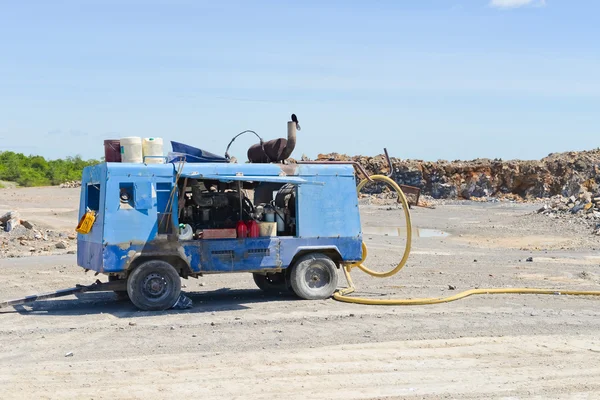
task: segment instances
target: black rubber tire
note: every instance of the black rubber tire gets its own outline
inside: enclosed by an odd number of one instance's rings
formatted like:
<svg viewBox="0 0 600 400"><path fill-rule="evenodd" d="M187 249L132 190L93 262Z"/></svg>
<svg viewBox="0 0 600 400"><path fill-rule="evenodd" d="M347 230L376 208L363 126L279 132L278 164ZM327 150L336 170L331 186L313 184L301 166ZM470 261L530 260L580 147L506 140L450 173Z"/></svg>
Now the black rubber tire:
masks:
<svg viewBox="0 0 600 400"><path fill-rule="evenodd" d="M337 288L338 278L336 264L327 256L320 253L312 253L300 257L292 267L290 275L290 282L294 293L299 297L303 299L312 300L326 299L331 297Z"/></svg>
<svg viewBox="0 0 600 400"><path fill-rule="evenodd" d="M253 277L254 281L258 287L265 292L270 293L276 293L287 292L287 288L285 275L282 271L278 273L271 273L263 274L253 273Z"/></svg>
<svg viewBox="0 0 600 400"><path fill-rule="evenodd" d="M286 287L289 292L293 294L295 294L295 293L291 284L291 272L293 268L290 266L284 270L285 277L286 283Z"/></svg>
<svg viewBox="0 0 600 400"><path fill-rule="evenodd" d="M145 311L157 311L169 309L175 304L178 299L181 292L181 280L178 273L172 265L162 260L151 260L143 263L136 268L129 276L127 282L127 292L132 303L138 308Z"/></svg>

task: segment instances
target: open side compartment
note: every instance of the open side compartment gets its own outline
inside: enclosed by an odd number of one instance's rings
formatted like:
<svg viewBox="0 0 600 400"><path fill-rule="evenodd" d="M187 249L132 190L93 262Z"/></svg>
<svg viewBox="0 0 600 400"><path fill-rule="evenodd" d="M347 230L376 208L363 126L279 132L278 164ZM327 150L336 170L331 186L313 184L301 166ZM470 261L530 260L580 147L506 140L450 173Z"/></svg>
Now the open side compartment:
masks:
<svg viewBox="0 0 600 400"><path fill-rule="evenodd" d="M191 235L185 235L186 240L240 238L236 228L242 220L248 227L254 222L258 227L258 232L249 232L249 237L296 236L297 232L296 216L297 202L297 183L264 181L237 180L229 181L226 177L218 179L203 177L182 177L177 184L180 193L178 205L178 219L180 224L185 225L185 229L191 230Z"/></svg>

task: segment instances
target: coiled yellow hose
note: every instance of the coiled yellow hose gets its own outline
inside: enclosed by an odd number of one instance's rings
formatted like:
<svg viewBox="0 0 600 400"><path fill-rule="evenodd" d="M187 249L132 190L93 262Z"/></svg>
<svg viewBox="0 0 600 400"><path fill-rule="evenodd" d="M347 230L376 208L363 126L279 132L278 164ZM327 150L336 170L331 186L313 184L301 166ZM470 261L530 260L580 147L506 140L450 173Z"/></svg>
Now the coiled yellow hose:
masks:
<svg viewBox="0 0 600 400"><path fill-rule="evenodd" d="M349 286L334 293L333 298L336 300L351 303L374 305L420 305L444 303L461 299L472 295L491 294L524 294L585 295L600 296L600 291L583 291L550 289L528 288L504 288L472 289L458 293L455 295L443 298L392 299L376 299L353 297L347 295L355 291L355 287L350 274L352 268L357 268L372 276L382 278L388 277L396 274L404 267L410 254L412 237L412 229L409 209L407 199L398 184L387 176L379 175L374 175L370 177L373 181L380 181L384 182L393 188L398 195L398 199L403 208L406 222L407 239L402 259L392 270L385 272L378 272L370 269L364 265L368 253L366 244L363 241L362 248L362 260L357 263L343 265L343 271ZM369 181L364 178L359 184L357 188L358 194Z"/></svg>

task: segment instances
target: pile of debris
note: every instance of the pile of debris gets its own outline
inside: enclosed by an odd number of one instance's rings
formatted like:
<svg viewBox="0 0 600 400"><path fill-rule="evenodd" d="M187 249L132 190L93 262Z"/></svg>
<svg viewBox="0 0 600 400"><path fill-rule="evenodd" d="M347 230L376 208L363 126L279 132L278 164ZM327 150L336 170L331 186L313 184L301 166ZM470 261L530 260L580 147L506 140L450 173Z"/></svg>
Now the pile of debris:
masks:
<svg viewBox="0 0 600 400"><path fill-rule="evenodd" d="M593 197L589 192L584 192L577 196L572 196L568 197L560 196L555 196L550 199L551 201L545 204L536 212L555 218L563 218L567 219L572 223L575 218L580 222L584 223L592 227L594 235L600 235L600 193Z"/></svg>
<svg viewBox="0 0 600 400"><path fill-rule="evenodd" d="M9 211L3 215L0 219L0 225L4 230L6 232L10 232L16 227L20 225L25 227L27 229L32 229L33 225L27 221L20 219L19 213L15 211Z"/></svg>
<svg viewBox="0 0 600 400"><path fill-rule="evenodd" d="M524 161L520 160L504 161L500 159L478 159L470 161L443 161L431 162L420 160L408 160L392 159L393 169L392 178L400 184L419 187L424 195L429 195L436 199L463 199L514 196L525 199L546 198L556 195L569 197L584 192L597 193L600 188L600 149L586 151L551 154L539 161ZM371 174L390 174L388 163L383 155L372 157L358 156L352 157L335 153L318 155L318 160L355 161L359 163ZM365 192L380 193L383 189L383 185L368 185Z"/></svg>
<svg viewBox="0 0 600 400"><path fill-rule="evenodd" d="M69 181L64 183L63 183L59 186L62 188L76 188L81 187L81 181Z"/></svg>
<svg viewBox="0 0 600 400"><path fill-rule="evenodd" d="M0 217L0 251L0 258L7 257L21 257L38 253L42 254L63 253L74 253L76 244L76 235L62 232L58 232L48 229L41 229L36 227L30 222L20 218L19 212L9 211Z"/></svg>

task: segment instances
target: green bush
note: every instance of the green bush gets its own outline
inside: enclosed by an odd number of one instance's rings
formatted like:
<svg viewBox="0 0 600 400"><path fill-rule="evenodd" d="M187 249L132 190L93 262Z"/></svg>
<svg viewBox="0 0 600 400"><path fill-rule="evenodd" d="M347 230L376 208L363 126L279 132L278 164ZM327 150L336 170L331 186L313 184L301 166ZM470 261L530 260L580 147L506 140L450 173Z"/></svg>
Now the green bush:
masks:
<svg viewBox="0 0 600 400"><path fill-rule="evenodd" d="M15 182L22 186L34 186L57 185L67 181L80 180L83 168L87 166L98 164L98 160L84 160L79 156L65 158L67 159L48 160L40 156L26 156L20 153L6 151L0 153L0 180Z"/></svg>

